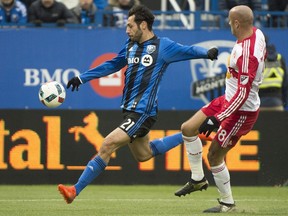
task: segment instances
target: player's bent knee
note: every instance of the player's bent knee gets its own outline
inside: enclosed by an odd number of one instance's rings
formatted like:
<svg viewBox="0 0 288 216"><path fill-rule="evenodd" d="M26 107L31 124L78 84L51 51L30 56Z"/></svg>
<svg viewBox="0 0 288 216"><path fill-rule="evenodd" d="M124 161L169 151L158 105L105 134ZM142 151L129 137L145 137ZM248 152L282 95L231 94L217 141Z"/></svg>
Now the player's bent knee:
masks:
<svg viewBox="0 0 288 216"><path fill-rule="evenodd" d="M190 125L186 122L184 122L181 126L181 131L183 135L188 137L192 136L196 136L198 133L199 132L190 126L192 125Z"/></svg>

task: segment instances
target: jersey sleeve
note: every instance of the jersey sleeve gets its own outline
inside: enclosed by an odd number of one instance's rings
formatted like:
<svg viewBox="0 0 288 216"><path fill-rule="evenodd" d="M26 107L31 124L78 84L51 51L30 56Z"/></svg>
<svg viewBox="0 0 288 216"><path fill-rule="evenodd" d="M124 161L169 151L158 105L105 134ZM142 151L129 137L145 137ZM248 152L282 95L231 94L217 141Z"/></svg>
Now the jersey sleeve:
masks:
<svg viewBox="0 0 288 216"><path fill-rule="evenodd" d="M238 68L238 77L237 90L233 97L231 99L226 105L224 109L219 113L214 116L221 122L222 121L240 108L244 103L247 99L249 95L249 93L252 87L252 84L256 76L257 70L259 63L256 57L252 55L251 56L244 54L240 57L239 57L236 64Z"/></svg>
<svg viewBox="0 0 288 216"><path fill-rule="evenodd" d="M163 57L166 62L169 63L180 61L183 61L191 59L196 59L201 58L208 59L207 53L208 49L198 46L189 46L180 44L173 41L167 38L163 38L162 45L164 46L163 51Z"/></svg>
<svg viewBox="0 0 288 216"><path fill-rule="evenodd" d="M118 55L111 60L105 62L100 65L85 72L80 75L79 77L82 83L85 83L93 79L103 77L109 75L118 71L123 68L127 64L126 55L126 48L124 47L118 54Z"/></svg>

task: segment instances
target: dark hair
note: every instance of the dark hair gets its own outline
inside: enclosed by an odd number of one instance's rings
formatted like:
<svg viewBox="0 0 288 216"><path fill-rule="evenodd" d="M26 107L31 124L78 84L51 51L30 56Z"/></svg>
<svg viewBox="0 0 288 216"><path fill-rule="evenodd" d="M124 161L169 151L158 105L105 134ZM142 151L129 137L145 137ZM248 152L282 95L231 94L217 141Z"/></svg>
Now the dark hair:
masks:
<svg viewBox="0 0 288 216"><path fill-rule="evenodd" d="M137 5L133 7L129 10L128 17L135 15L135 19L134 19L138 26L142 21L146 21L148 26L148 28L151 32L154 21L155 18L150 9L143 5Z"/></svg>

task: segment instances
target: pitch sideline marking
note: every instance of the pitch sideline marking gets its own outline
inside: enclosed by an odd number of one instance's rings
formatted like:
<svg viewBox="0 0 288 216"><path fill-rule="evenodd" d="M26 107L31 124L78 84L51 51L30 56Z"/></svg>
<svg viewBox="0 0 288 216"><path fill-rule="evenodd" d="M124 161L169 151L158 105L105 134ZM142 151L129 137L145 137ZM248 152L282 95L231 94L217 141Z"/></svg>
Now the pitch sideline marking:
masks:
<svg viewBox="0 0 288 216"><path fill-rule="evenodd" d="M124 198L118 199L114 199L108 198L106 199L95 199L96 200L106 201L117 202L121 201L134 202L140 202L147 201L145 202L156 201L161 201L176 202L174 201L178 198L172 199L128 199L122 199ZM59 199L61 198L57 199L0 199L0 203L3 202L48 202L63 201L63 199ZM288 199L235 199L236 202L287 202L288 200ZM197 201L204 201L215 202L215 199L211 199L209 200L205 199L199 200L201 199L197 199ZM78 202L79 201L94 201L94 199L80 199L75 200ZM191 199L187 200L185 201L191 201Z"/></svg>

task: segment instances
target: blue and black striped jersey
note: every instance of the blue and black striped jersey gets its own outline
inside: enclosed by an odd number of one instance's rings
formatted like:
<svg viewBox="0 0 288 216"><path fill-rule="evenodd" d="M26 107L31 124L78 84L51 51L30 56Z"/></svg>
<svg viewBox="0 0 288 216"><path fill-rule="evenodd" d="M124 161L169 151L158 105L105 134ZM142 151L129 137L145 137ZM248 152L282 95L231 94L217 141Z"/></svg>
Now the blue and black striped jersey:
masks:
<svg viewBox="0 0 288 216"><path fill-rule="evenodd" d="M154 36L153 38L141 44L134 42L129 39L126 42L125 46L118 54L115 58L85 72L78 76L83 84L95 78L99 78L114 73L118 71L127 65L127 68L125 72L125 84L122 97L121 108L131 111L133 111L151 116L156 115L157 111L157 97L161 80L167 68L170 63L192 59L203 58L207 59L207 49L197 46L185 46L175 42L167 38Z"/></svg>

